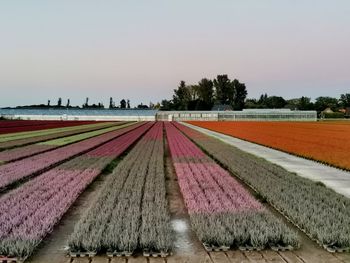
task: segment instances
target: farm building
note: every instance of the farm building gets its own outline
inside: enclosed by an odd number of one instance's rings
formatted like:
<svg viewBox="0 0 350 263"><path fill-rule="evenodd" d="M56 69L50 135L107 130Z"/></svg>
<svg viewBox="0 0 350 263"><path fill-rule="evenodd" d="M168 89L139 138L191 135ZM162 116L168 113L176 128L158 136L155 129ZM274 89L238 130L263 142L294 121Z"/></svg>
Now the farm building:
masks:
<svg viewBox="0 0 350 263"><path fill-rule="evenodd" d="M317 115L316 111L292 111L288 109L248 109L241 111L166 111L161 111L157 112L157 120L168 120L181 121L200 120L207 121L205 120L220 121L317 121Z"/></svg>

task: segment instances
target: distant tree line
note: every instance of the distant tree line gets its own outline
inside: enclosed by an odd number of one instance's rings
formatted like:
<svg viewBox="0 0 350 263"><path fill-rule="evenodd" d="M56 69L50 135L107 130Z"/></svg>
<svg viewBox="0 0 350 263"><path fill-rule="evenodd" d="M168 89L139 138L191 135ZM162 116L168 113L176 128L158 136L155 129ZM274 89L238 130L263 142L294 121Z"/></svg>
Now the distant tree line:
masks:
<svg viewBox="0 0 350 263"><path fill-rule="evenodd" d="M172 100L162 100L161 105L161 110L211 110L214 105L227 105L231 107L235 110L242 110L244 106L247 92L245 84L240 82L238 79L230 80L227 75L218 75L215 79L211 80L207 78L204 78L197 83L199 84L190 85L186 85L185 81L181 81L177 89L174 89L174 92Z"/></svg>
<svg viewBox="0 0 350 263"><path fill-rule="evenodd" d="M173 95L171 100L165 99L155 104L151 102L147 105L141 103L133 109L150 109L173 110L230 110L255 109L275 109L288 108L294 110L315 110L319 113L328 108L336 113L341 112L350 115L350 93L342 94L338 98L323 96L316 98L313 103L309 97L303 97L291 99L286 99L280 96L270 96L266 93L261 95L258 99L252 98L247 98L248 92L245 84L236 79L231 80L227 74L219 75L213 80L206 78L201 79L197 84L187 84L182 80L177 88L173 90ZM102 102L94 103L90 104L88 96L81 107L71 105L70 99L64 104L62 98L58 98L56 105L52 105L50 100L45 104L21 106L15 108L49 108L104 109L105 107ZM118 105L110 96L108 109L130 109L130 99L121 99Z"/></svg>
<svg viewBox="0 0 350 263"><path fill-rule="evenodd" d="M266 94L262 94L258 99L252 98L247 98L247 89L245 84L236 79L232 81L225 75L218 75L215 79L211 80L207 78L204 78L194 85L187 85L185 81L181 81L177 89L174 89L173 98L170 100L162 99L160 110L206 110L219 109L242 110L243 108L252 109L274 109L289 108L293 110L315 110L319 113L328 108L335 112L338 112L350 107L350 93L343 94L338 98L323 96L317 98L313 103L309 97L303 97L291 99L286 99L280 96L270 96Z"/></svg>
<svg viewBox="0 0 350 263"><path fill-rule="evenodd" d="M63 104L62 98L58 98L57 103L58 104L51 104L51 100L47 100L47 104L25 105L27 106L18 106L15 108L27 109L38 108L42 109L42 108L65 109L65 108L70 109L105 109L105 105L101 102L95 103L90 104L88 96L80 108L80 106L72 106L70 100L71 99L67 99L67 103ZM112 97L110 97L108 109L131 109L130 102L129 98L128 100L122 99L119 103L119 105L116 105L116 104ZM154 104L151 101L149 105L146 105L142 103L141 103L132 109L159 109L160 107L160 103Z"/></svg>
<svg viewBox="0 0 350 263"><path fill-rule="evenodd" d="M317 97L314 102L311 102L311 98L306 97L302 97L298 98L285 100L283 97L277 96L269 96L266 94L262 94L259 99L247 99L245 102L245 108L255 108L259 109L268 108L289 108L293 110L316 110L318 113L328 108L334 111L338 111L342 109L350 107L350 93L346 94L341 94L340 98L329 97L325 96Z"/></svg>

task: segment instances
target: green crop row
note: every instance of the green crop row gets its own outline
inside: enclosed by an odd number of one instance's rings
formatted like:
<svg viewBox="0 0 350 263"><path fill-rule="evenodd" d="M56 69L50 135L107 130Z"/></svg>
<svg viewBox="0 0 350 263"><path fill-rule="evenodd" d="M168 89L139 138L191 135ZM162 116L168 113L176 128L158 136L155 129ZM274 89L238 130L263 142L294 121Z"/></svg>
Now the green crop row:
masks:
<svg viewBox="0 0 350 263"><path fill-rule="evenodd" d="M37 143L37 145L46 145L61 146L69 144L83 140L89 138L103 134L112 131L129 126L135 123L125 123L127 124L116 126L114 126L106 128L99 130L88 132L71 136L56 139L48 141Z"/></svg>
<svg viewBox="0 0 350 263"><path fill-rule="evenodd" d="M28 138L33 137L42 136L61 132L72 131L84 128L97 127L101 126L102 127L108 125L107 123L98 123L94 124L91 124L74 126L68 127L58 128L48 129L36 131L20 132L16 133L6 134L0 135L0 143L15 140Z"/></svg>

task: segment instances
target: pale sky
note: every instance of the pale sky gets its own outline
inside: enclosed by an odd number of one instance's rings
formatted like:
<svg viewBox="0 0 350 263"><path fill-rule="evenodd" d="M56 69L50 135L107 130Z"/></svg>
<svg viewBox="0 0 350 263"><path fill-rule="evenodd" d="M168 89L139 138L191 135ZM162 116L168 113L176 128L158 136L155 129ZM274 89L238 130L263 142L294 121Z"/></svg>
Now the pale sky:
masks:
<svg viewBox="0 0 350 263"><path fill-rule="evenodd" d="M249 97L257 97L262 93L290 98L303 96L316 97L325 95L339 97L340 93L350 92L350 0L171 0L116 1L70 0L49 1L45 0L9 0L0 2L0 106L10 106L45 102L49 99L55 104L58 97L62 97L64 102L70 97L72 104L82 104L85 97L89 97L91 102L103 101L107 106L110 95L118 102L123 98L129 98L134 105L140 102L159 101L163 98L171 98L173 90L182 79L191 85L204 77L214 78L218 74L228 74L231 79L236 78L246 83Z"/></svg>

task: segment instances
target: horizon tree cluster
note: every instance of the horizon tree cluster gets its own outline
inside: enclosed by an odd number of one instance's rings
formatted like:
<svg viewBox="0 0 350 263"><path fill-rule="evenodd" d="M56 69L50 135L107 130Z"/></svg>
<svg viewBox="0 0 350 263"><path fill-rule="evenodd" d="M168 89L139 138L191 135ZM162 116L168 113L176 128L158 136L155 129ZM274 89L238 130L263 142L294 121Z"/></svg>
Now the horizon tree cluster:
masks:
<svg viewBox="0 0 350 263"><path fill-rule="evenodd" d="M174 90L174 94L172 100L163 100L161 108L163 110L211 110L213 106L217 104L222 105L228 105L236 110L242 110L244 106L244 102L248 93L245 84L236 79L232 81L227 77L229 76L225 74L223 75L218 75L216 79L212 80L204 78L195 85L186 85L185 81L181 81L178 88Z"/></svg>

